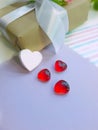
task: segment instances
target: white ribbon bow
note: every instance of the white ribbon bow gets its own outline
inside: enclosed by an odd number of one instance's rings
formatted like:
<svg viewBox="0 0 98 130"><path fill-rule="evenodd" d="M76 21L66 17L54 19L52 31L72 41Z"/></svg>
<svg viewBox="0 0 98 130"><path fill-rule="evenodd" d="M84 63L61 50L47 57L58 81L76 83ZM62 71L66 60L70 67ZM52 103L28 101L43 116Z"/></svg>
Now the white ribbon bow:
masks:
<svg viewBox="0 0 98 130"><path fill-rule="evenodd" d="M65 35L68 31L69 27L69 23L68 18L67 11L63 8L50 0L36 0L35 5L36 18L37 18L39 24L43 30L48 36L53 44L55 51L55 52L59 52L58 51L64 43ZM17 16L15 16L16 12L14 14L14 11L4 16L0 19L0 24L4 27L2 28L6 28L6 27L9 23L13 21L19 17L21 17L22 13L23 11L24 13L24 9L23 10L21 6L20 14L17 18ZM28 10L28 5L24 7L25 8L25 12L27 8L27 12ZM16 2L16 0L12 0L11 4ZM20 0L23 1L28 1L26 0ZM33 8L34 10L34 5ZM7 19L9 18L10 20ZM6 37L8 37L7 35ZM18 9L17 10L18 12Z"/></svg>

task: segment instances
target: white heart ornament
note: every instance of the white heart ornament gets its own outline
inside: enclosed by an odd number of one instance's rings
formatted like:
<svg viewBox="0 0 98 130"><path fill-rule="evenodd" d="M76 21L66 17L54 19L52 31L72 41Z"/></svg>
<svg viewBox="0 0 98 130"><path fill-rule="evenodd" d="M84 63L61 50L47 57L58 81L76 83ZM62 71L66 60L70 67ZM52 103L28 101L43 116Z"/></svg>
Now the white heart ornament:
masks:
<svg viewBox="0 0 98 130"><path fill-rule="evenodd" d="M29 71L31 71L37 67L41 62L43 58L41 53L39 51L35 51L33 52L28 49L23 49L25 50L20 51L19 56L19 58L23 66Z"/></svg>

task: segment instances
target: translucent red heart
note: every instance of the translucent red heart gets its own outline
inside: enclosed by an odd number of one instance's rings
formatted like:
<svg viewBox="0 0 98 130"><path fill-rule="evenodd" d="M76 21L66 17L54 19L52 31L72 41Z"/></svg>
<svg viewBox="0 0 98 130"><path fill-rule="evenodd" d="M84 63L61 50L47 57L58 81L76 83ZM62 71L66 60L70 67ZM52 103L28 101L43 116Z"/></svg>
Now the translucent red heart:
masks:
<svg viewBox="0 0 98 130"><path fill-rule="evenodd" d="M63 95L68 93L70 89L69 84L64 80L60 80L55 84L54 88L54 92L59 95Z"/></svg>
<svg viewBox="0 0 98 130"><path fill-rule="evenodd" d="M60 60L57 60L55 63L54 67L57 72L62 72L66 70L67 68L67 64L64 62Z"/></svg>
<svg viewBox="0 0 98 130"><path fill-rule="evenodd" d="M51 74L49 70L47 69L42 69L38 74L37 76L40 81L45 82L49 81L51 77Z"/></svg>

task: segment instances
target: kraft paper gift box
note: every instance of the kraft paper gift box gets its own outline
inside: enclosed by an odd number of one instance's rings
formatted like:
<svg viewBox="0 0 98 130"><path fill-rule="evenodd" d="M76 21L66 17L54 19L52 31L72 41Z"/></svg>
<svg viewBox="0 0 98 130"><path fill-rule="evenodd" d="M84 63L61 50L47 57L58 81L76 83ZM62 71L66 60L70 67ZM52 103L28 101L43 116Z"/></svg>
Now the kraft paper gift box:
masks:
<svg viewBox="0 0 98 130"><path fill-rule="evenodd" d="M37 22L36 18L35 13L34 11L30 11L32 12L28 13L25 15L19 18L13 22L8 25L6 29L7 33L9 36L11 40L11 43L16 47L20 49L24 49L27 48L33 51L40 50L46 46L50 43L50 40L40 27L38 23ZM11 5L4 8L0 10L0 17L1 17L10 12L14 10L22 4L15 4Z"/></svg>
<svg viewBox="0 0 98 130"><path fill-rule="evenodd" d="M40 27L36 19L35 10L31 11L25 15L19 18L13 22L8 25L6 29L7 33L9 36L13 45L17 46L18 48L23 49L27 48L33 51L38 50L40 50L47 46L47 45L51 43L50 39L48 37L43 31ZM90 5L90 4L89 0L73 0L73 2L64 7L67 11L68 12L69 24L69 31L70 31L75 28L82 24L86 21L88 17L88 13ZM0 17L1 17L10 12L14 10L18 7L18 4L14 4L9 6L8 6L0 10ZM45 11L47 11L46 8Z"/></svg>
<svg viewBox="0 0 98 130"><path fill-rule="evenodd" d="M90 7L90 0L73 0L72 4L70 4L68 5L63 7L67 10L69 19L69 31L73 30L74 29L85 22L88 18L88 14Z"/></svg>

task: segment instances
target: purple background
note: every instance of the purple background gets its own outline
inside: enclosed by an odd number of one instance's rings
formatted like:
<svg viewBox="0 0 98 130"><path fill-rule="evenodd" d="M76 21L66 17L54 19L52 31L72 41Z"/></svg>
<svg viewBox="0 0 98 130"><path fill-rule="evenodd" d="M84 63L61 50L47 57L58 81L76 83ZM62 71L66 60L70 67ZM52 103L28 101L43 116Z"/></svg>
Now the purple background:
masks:
<svg viewBox="0 0 98 130"><path fill-rule="evenodd" d="M15 57L9 61L8 61L0 66L0 130L98 130L98 69L88 61L77 54L64 45L61 49L57 54L54 54L50 46L49 48L45 48L42 52L44 57L43 61L40 66L38 66L33 72L28 72L21 66L19 62ZM53 91L54 84L60 79L64 79L69 83L70 87L70 91L67 95L61 96L55 95ZM48 68L51 72L51 80L46 83L39 82L37 78L37 73L44 68ZM55 72L54 68L54 64L57 59L63 60L67 63L68 67L67 71L60 73Z"/></svg>

